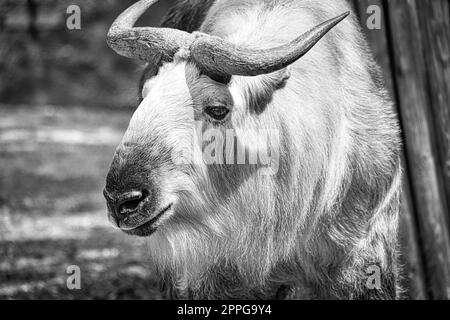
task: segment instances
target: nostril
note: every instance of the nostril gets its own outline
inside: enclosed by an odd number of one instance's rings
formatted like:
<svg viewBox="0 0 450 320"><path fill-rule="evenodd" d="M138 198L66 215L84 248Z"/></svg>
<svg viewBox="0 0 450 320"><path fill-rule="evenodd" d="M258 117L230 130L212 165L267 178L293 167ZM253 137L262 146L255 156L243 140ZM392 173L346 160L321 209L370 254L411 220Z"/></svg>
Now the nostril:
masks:
<svg viewBox="0 0 450 320"><path fill-rule="evenodd" d="M148 197L149 193L148 191L144 190L142 191L135 191L125 194L121 196L118 202L118 212L121 214L128 214L137 210L138 206Z"/></svg>

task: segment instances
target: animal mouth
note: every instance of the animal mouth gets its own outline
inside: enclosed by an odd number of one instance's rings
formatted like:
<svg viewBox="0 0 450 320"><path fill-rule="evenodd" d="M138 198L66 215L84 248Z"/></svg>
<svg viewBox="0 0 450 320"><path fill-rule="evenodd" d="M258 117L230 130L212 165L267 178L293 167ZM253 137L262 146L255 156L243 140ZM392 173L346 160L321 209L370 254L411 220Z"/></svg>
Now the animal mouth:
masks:
<svg viewBox="0 0 450 320"><path fill-rule="evenodd" d="M160 225L160 220L168 214L174 205L172 203L159 210L156 215L152 215L148 217L137 208L132 211L127 210L127 217L123 219L123 221L119 222L119 228L126 233L133 235L144 236L148 236L154 233Z"/></svg>

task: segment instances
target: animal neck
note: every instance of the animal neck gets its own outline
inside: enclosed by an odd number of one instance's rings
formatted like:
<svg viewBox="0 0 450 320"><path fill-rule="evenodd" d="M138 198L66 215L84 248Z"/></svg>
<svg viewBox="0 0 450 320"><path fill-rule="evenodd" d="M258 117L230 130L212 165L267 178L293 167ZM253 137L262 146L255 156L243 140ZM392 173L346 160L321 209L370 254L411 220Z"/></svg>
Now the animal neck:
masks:
<svg viewBox="0 0 450 320"><path fill-rule="evenodd" d="M202 277L195 282L195 285L187 285L183 275L174 275L167 277L164 286L164 292L167 298L174 299L214 300L225 300L232 299L253 300L258 299L269 300L278 299L276 300L288 299L295 291L295 284L284 284L277 281L268 281L263 284L255 285L250 284L233 266L222 264L210 268Z"/></svg>

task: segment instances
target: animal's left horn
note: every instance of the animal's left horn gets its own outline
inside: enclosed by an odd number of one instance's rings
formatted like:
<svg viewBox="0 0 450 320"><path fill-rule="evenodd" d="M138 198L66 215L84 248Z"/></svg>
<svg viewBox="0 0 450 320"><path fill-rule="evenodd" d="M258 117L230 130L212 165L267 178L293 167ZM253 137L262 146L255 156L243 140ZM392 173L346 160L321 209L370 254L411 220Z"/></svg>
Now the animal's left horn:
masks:
<svg viewBox="0 0 450 320"><path fill-rule="evenodd" d="M240 47L216 37L200 37L191 45L191 55L205 70L214 74L253 76L275 72L288 66L296 61L303 56L327 33L340 22L348 16L350 12L347 12L339 16L329 20L311 29L290 43L276 48L265 50L252 50Z"/></svg>
<svg viewBox="0 0 450 320"><path fill-rule="evenodd" d="M148 8L149 8L159 0L141 0L130 7L126 10L115 20L108 33L107 38L107 42L110 47L119 54L129 58L137 59L145 61L152 61L155 56L161 57L165 60L170 60L181 47L190 45L193 39L192 35L186 32L174 29L162 28L141 27L135 28L133 27L136 22Z"/></svg>

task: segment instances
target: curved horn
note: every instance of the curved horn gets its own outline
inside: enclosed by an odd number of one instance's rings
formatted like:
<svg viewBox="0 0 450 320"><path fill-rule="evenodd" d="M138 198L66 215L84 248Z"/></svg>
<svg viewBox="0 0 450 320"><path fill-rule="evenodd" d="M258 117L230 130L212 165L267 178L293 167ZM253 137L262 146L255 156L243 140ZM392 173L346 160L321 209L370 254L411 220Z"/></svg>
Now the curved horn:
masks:
<svg viewBox="0 0 450 320"><path fill-rule="evenodd" d="M119 54L129 58L137 59L145 61L152 61L155 56L160 56L164 60L170 60L181 47L190 45L193 39L192 35L186 32L174 29L144 27L132 28L136 22L148 8L149 8L159 0L141 0L130 7L126 10L115 20L108 33L107 38L107 42L110 47Z"/></svg>
<svg viewBox="0 0 450 320"><path fill-rule="evenodd" d="M339 16L329 20L311 29L290 43L276 48L265 50L253 50L242 48L216 37L200 37L191 45L191 55L206 71L215 74L240 75L243 76L255 76L269 73L277 71L286 67L293 63L306 54L324 35L345 18L349 15L350 11Z"/></svg>

